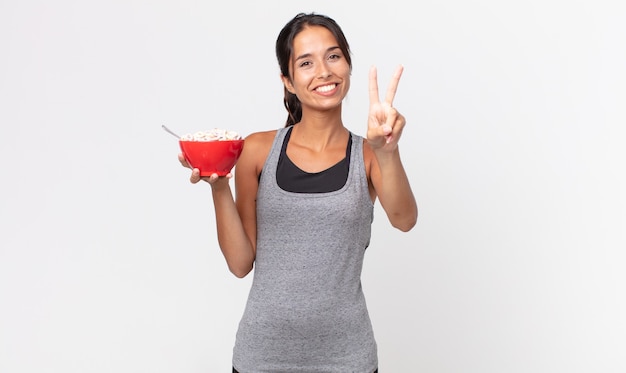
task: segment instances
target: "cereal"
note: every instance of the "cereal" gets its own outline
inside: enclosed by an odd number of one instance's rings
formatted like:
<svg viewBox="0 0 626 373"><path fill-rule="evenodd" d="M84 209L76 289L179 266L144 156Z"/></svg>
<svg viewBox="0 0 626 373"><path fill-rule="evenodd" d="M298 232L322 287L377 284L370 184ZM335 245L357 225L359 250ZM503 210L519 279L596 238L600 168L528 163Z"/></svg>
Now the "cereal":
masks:
<svg viewBox="0 0 626 373"><path fill-rule="evenodd" d="M199 131L192 134L186 134L181 136L180 140L183 141L220 141L239 140L243 138L235 131L226 130L224 129L215 128L207 131Z"/></svg>

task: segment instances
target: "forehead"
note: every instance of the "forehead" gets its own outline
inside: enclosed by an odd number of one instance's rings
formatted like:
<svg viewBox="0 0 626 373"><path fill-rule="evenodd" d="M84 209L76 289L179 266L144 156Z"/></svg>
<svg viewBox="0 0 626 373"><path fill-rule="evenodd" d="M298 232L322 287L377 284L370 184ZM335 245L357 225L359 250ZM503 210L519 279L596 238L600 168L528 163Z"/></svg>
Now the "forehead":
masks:
<svg viewBox="0 0 626 373"><path fill-rule="evenodd" d="M295 37L293 41L293 51L295 56L307 53L312 53L318 50L325 50L331 47L339 45L333 34L326 28L322 26L307 26L299 33Z"/></svg>

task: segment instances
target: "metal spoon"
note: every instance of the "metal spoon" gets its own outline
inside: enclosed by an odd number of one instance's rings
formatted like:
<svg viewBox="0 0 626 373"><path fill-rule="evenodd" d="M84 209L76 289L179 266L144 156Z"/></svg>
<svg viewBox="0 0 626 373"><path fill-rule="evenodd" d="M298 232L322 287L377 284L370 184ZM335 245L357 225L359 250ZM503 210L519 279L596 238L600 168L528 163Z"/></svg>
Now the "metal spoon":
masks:
<svg viewBox="0 0 626 373"><path fill-rule="evenodd" d="M167 132L179 139L180 139L180 136L175 133L168 128L164 125L162 125L162 128Z"/></svg>

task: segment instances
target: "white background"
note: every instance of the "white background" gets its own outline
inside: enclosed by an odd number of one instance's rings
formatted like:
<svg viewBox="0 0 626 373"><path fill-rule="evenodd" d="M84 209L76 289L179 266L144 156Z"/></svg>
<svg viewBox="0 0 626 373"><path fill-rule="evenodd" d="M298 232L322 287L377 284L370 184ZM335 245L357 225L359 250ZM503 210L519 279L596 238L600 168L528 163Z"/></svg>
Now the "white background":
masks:
<svg viewBox="0 0 626 373"><path fill-rule="evenodd" d="M209 185L190 185L187 171L177 163L178 142L160 128L162 123L181 133L216 127L233 129L243 134L282 127L286 118L273 43L281 27L299 11L316 11L337 19L353 49L353 86L344 106L346 127L364 135L367 109L367 69L377 64L384 89L397 63L406 66L394 105L409 119L400 148L421 211L417 226L409 234L393 230L377 207L372 244L366 254L363 282L378 342L381 372L626 372L626 198L625 194L626 56L625 5L616 1L420 1L349 2L146 0L78 1L0 0L0 330L0 372L149 372L229 372L234 337L252 276L239 280L229 273L217 246Z"/></svg>

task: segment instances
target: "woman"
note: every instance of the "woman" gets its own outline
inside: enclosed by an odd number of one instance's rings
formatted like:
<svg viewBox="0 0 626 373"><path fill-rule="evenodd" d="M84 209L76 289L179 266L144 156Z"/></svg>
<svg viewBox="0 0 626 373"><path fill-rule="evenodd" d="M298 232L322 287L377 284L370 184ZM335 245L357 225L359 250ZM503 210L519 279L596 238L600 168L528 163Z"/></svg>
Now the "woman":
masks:
<svg viewBox="0 0 626 373"><path fill-rule="evenodd" d="M316 14L299 14L284 26L276 41L276 51L285 91L284 103L289 113L285 128L251 134L246 138L244 149L235 169L236 202L228 183L231 175L200 178L198 169L192 169L191 183L206 180L212 188L219 244L231 272L238 277L244 277L255 267L254 276L245 311L239 325L233 356L233 372L347 372L370 373L377 371L377 349L360 282L364 253L370 239L374 202L378 198L392 225L402 231L409 231L417 221L417 206L399 155L398 144L406 119L391 105L403 68L395 72L384 101L379 101L376 68L371 69L369 79L370 106L366 139L352 133L342 123L342 102L350 88L351 60L349 46L341 29L331 18ZM178 158L185 167L189 167L181 153Z"/></svg>

